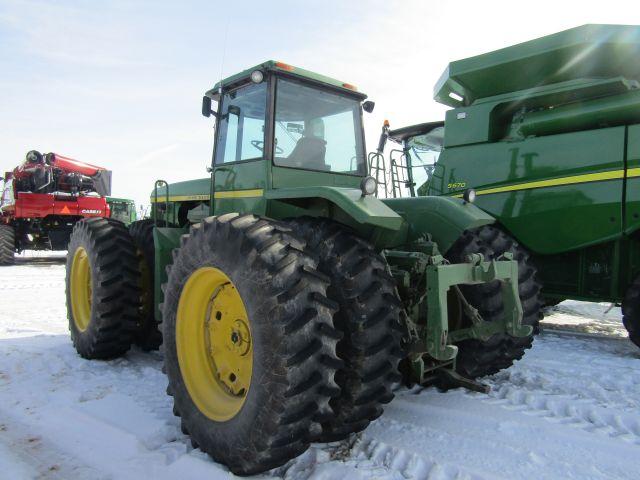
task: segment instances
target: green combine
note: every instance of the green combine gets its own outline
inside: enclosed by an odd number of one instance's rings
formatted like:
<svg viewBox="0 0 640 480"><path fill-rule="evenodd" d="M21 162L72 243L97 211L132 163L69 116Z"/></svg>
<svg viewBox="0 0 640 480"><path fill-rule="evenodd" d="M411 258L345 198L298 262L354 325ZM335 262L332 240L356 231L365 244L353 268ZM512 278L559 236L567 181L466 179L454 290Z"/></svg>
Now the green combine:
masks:
<svg viewBox="0 0 640 480"><path fill-rule="evenodd" d="M111 358L124 354L133 342L149 350L163 343L165 367L175 412L194 444L238 474L251 474L274 468L305 451L311 442L340 440L367 427L393 397L392 384L399 382L435 383L444 388L460 386L487 391L476 379L508 367L530 348L542 305L534 267L521 247L497 227L495 219L464 198L432 197L380 200L375 195L379 184L369 175L363 128L363 111L370 112L374 106L355 86L282 63L269 61L220 81L203 98L202 114L215 118L214 150L209 178L171 184L158 179L152 194L153 218L132 223L129 228L114 219L90 219L77 223L70 242L67 269L67 304L71 336L78 353L86 358ZM486 243L483 237L496 234L501 242Z"/></svg>
<svg viewBox="0 0 640 480"><path fill-rule="evenodd" d="M587 25L450 64L435 88L435 99L451 107L444 122L427 123L384 132L403 147L392 152L393 180L389 188L390 196L442 195L459 199L469 189L475 189L476 205L497 220L498 231L515 238L537 267L547 306L569 299L622 304L624 322L631 340L640 347L640 56L640 26ZM483 236L490 245L497 237Z"/></svg>

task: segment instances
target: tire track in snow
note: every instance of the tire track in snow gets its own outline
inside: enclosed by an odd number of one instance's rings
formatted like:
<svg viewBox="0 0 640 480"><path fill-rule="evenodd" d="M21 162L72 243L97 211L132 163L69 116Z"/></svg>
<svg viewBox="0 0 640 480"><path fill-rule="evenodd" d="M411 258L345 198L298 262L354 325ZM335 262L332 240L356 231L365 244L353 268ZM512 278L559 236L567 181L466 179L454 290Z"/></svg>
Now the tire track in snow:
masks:
<svg viewBox="0 0 640 480"><path fill-rule="evenodd" d="M484 397L483 401L544 418L549 421L582 429L588 432L609 436L640 446L640 373L636 350L616 339L569 338L551 337L545 338L545 348L559 347L558 352L571 351L557 360L544 360L522 364L518 362L510 369L496 375L487 381L492 388L488 398ZM584 369L588 363L590 368Z"/></svg>
<svg viewBox="0 0 640 480"><path fill-rule="evenodd" d="M581 428L589 432L603 434L614 437L640 445L640 417L634 414L613 412L606 408L595 405L590 401L577 398L570 395L553 395L533 390L526 391L512 386L503 386L490 393L490 400L485 398L484 402L496 404L531 415L537 415L559 423Z"/></svg>
<svg viewBox="0 0 640 480"><path fill-rule="evenodd" d="M15 420L9 421L6 417L0 425L0 446L6 446L11 454L21 462L28 466L34 476L28 477L39 480L107 480L109 476L87 465L80 460L59 449L55 443L38 435L27 434L34 429ZM26 477L18 476L15 480Z"/></svg>
<svg viewBox="0 0 640 480"><path fill-rule="evenodd" d="M420 455L407 451L398 446L390 445L381 440L368 437L365 430L365 435L353 446L352 455L363 455L376 465L385 467L392 471L400 472L404 478L419 480L487 480L495 477L486 477L467 471L460 466L437 462Z"/></svg>

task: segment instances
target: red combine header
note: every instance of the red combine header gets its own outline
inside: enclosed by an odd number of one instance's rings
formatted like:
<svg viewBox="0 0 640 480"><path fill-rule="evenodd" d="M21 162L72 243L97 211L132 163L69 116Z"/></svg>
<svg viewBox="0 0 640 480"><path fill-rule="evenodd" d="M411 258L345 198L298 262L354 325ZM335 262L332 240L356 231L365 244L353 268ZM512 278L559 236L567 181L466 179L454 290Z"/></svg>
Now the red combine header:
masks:
<svg viewBox="0 0 640 480"><path fill-rule="evenodd" d="M0 265L12 264L14 253L27 249L42 250L65 250L73 227L78 220L88 217L109 217L110 213L105 197L111 194L111 171L101 167L82 162L53 153L43 155L37 151L33 150L27 153L25 161L11 172L5 174L0 205Z"/></svg>

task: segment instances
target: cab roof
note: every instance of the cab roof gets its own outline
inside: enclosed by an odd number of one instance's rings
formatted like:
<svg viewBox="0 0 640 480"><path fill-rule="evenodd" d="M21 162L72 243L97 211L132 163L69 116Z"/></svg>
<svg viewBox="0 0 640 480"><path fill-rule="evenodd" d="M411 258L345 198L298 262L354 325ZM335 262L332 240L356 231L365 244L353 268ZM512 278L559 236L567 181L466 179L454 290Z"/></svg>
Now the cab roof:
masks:
<svg viewBox="0 0 640 480"><path fill-rule="evenodd" d="M108 202L134 204L135 202L134 200L130 199L121 198L117 197L116 197L109 196L105 197Z"/></svg>
<svg viewBox="0 0 640 480"><path fill-rule="evenodd" d="M437 121L435 122L430 122L413 125L391 130L388 133L389 137L394 141L401 143L406 140L416 136L428 133L437 128L444 127L445 123L444 121Z"/></svg>
<svg viewBox="0 0 640 480"><path fill-rule="evenodd" d="M204 94L217 101L220 88L225 89L234 85L243 83L249 79L252 72L259 70L265 73L268 71L278 72L323 84L333 87L355 96L362 100L368 97L365 94L358 92L354 85L310 71L281 62L272 60L268 60L251 68L242 71L226 78L216 83L213 88L208 91Z"/></svg>

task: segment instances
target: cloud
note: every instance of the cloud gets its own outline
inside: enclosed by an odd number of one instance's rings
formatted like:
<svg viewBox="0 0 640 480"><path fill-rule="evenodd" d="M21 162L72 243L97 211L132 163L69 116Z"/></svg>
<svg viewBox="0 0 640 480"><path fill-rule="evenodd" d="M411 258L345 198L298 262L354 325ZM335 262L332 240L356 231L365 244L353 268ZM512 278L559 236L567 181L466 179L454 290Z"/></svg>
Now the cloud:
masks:
<svg viewBox="0 0 640 480"><path fill-rule="evenodd" d="M131 163L133 168L144 166L152 162L156 162L159 160L167 158L167 154L174 153L180 149L181 145L180 143L174 143L164 146L146 153L142 155ZM174 160L175 156L171 159Z"/></svg>
<svg viewBox="0 0 640 480"><path fill-rule="evenodd" d="M105 69L112 68L139 68L162 67L155 56L152 62L149 55L145 54L147 43L142 32L131 19L127 18L127 12L137 17L135 10L129 11L117 3L88 2L84 4L72 4L61 2L48 2L36 1L16 2L10 1L5 4L5 10L0 16L0 23L4 30L13 34L15 43L28 54L50 61L56 64L60 63Z"/></svg>

